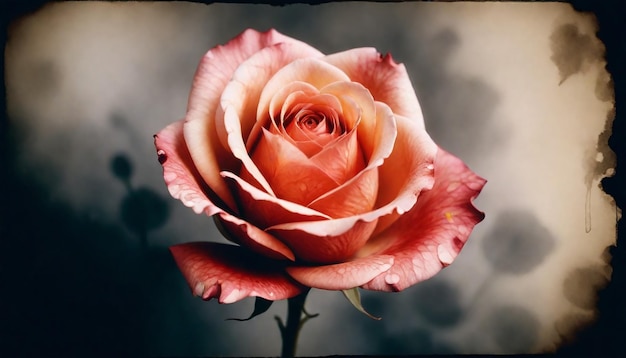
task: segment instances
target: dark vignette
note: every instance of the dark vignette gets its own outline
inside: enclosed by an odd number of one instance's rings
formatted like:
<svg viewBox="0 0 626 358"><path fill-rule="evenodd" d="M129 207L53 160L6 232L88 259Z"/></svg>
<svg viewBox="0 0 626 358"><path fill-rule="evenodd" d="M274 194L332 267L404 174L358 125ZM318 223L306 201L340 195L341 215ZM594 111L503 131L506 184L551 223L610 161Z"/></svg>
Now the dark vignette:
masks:
<svg viewBox="0 0 626 358"><path fill-rule="evenodd" d="M24 183L14 174L15 142L14 133L9 132L6 105L6 93L4 83L4 56L0 56L2 68L2 79L0 109L0 170L0 251L3 255L0 265L0 278L2 284L3 308L0 329L2 341L19 338L17 343L3 344L3 355L28 354L28 351L12 352L16 345L28 343L24 337L15 337L15 333L28 329L23 321L14 319L13 312L22 308L23 301L10 299L15 290L29 289L23 296L30 296L34 300L46 300L49 292L40 292L37 282L22 282L33 274L31 266L37 257L25 251L28 247L16 240L15 224L25 218L36 218L39 209L35 205L43 193L32 183ZM626 23L622 20L626 10L626 2L616 1L570 0L577 11L592 12L596 15L599 27L598 36L606 47L607 70L612 75L615 88L615 116L609 146L616 153L617 163L614 176L602 179L602 188L614 198L618 207L624 208L626 203L626 183L624 179L625 123L623 107L626 100L626 69L623 65L626 61ZM599 316L595 325L581 329L577 339L565 344L558 350L558 354L584 356L626 356L626 346L622 341L626 334L626 267L626 255L624 233L625 229L623 217L617 224L618 233L617 245L609 248L613 270L609 285L599 294L597 305ZM6 45L8 28L12 22L35 11L47 2L42 0L5 0L0 3L0 40ZM140 353L142 346L125 347L114 347L107 353L127 354ZM286 5L283 1L272 0L258 1L232 0L227 2L258 2L276 5ZM294 1L300 3L318 4L329 1ZM132 286L132 282L112 282L111 284ZM216 1L192 0L208 4ZM44 337L28 337L38 341ZM134 301L141 301L139 296ZM141 326L139 322L133 327Z"/></svg>

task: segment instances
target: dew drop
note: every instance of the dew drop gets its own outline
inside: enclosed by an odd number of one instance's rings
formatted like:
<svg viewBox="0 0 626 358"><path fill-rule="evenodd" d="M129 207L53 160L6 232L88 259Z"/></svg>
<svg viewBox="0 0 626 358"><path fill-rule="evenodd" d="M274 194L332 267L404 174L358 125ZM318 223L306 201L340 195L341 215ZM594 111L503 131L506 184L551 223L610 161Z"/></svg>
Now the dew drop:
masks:
<svg viewBox="0 0 626 358"><path fill-rule="evenodd" d="M440 261L444 266L447 266L453 262L454 258L450 253L448 249L443 246L445 245L439 245L437 249L437 253Z"/></svg>
<svg viewBox="0 0 626 358"><path fill-rule="evenodd" d="M460 186L460 182L456 181L454 181L449 184L446 190L448 191L446 192L451 192L455 190Z"/></svg>
<svg viewBox="0 0 626 358"><path fill-rule="evenodd" d="M299 186L300 191L304 192L308 189L307 188L306 184L302 183L300 183Z"/></svg>
<svg viewBox="0 0 626 358"><path fill-rule="evenodd" d="M340 275L341 275L345 274L346 270L345 268L342 268L338 269L337 273Z"/></svg>
<svg viewBox="0 0 626 358"><path fill-rule="evenodd" d="M199 282L195 285L194 290L194 295L197 296L202 296L204 292L205 286L202 282Z"/></svg>
<svg viewBox="0 0 626 358"><path fill-rule="evenodd" d="M163 151L162 149L157 151L158 160L160 164L164 164L167 159L167 156L164 150Z"/></svg>
<svg viewBox="0 0 626 358"><path fill-rule="evenodd" d="M388 274L390 275L385 276L385 282L389 285L395 285L396 283L400 282L400 276L399 276L394 273Z"/></svg>
<svg viewBox="0 0 626 358"><path fill-rule="evenodd" d="M432 164L428 164L426 167L426 169L430 170L434 170L434 165Z"/></svg>
<svg viewBox="0 0 626 358"><path fill-rule="evenodd" d="M165 181L168 182L170 182L176 179L177 178L177 174L173 172L168 171L166 172L165 172L163 176Z"/></svg>
<svg viewBox="0 0 626 358"><path fill-rule="evenodd" d="M240 295L241 291L240 290L235 288L231 292L221 299L222 302L226 304L236 302L239 298L240 300Z"/></svg>
<svg viewBox="0 0 626 358"><path fill-rule="evenodd" d="M468 188L472 190L477 191L481 190L484 185L484 183L483 181L473 180L469 180L465 182L465 184Z"/></svg>

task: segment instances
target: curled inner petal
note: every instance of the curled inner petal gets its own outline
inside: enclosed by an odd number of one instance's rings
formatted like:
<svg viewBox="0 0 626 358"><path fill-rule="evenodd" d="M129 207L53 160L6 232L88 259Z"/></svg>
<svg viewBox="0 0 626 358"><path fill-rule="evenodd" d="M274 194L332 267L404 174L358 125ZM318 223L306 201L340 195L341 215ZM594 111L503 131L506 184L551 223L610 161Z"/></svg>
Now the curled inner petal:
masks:
<svg viewBox="0 0 626 358"><path fill-rule="evenodd" d="M316 88L308 84L296 81L291 83L280 90L272 97L269 109L269 121L265 127L273 133L282 135L310 158L346 132L342 105L336 96L329 94L323 94ZM247 142L248 149L252 147L250 142Z"/></svg>
<svg viewBox="0 0 626 358"><path fill-rule="evenodd" d="M252 159L272 188L277 198L294 202L305 206L316 198L339 185L336 181L313 163L298 149L283 136L271 133L263 128L263 136L252 155ZM250 176L244 169L240 176L247 181Z"/></svg>

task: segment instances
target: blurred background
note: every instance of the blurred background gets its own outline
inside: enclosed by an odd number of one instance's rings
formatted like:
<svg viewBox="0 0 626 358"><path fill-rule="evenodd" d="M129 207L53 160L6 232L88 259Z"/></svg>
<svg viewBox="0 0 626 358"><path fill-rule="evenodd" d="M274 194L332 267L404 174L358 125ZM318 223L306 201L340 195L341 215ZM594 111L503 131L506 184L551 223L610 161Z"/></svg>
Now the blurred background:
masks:
<svg viewBox="0 0 626 358"><path fill-rule="evenodd" d="M307 322L301 332L299 355L373 355L451 353L502 354L566 351L582 339L593 340L587 328L598 324L598 293L611 281L609 246L615 243L617 220L621 215L614 202L599 186L601 178L613 174L615 155L608 146L614 112L613 82L605 67L605 45L596 37L597 25L593 14L577 12L567 3L339 3L279 6L244 4L62 2L48 4L13 20L8 28L4 62L8 118L3 125L5 167L1 230L4 256L3 350L33 354L211 356L276 356L280 350L280 335L273 316L286 314L286 302L276 302L268 312L247 322L225 321L250 315L254 299L224 306L194 298L166 249L169 245L191 241L224 241L209 217L197 215L167 194L151 136L168 124L183 117L195 68L204 53L250 27L263 31L273 27L328 54L364 45L388 53L406 66L421 103L428 131L437 143L459 157L489 182L474 204L486 214L456 261L435 277L397 294L362 291L364 308L383 319L375 322L354 309L339 292L312 290L307 301L307 311L321 315Z"/></svg>

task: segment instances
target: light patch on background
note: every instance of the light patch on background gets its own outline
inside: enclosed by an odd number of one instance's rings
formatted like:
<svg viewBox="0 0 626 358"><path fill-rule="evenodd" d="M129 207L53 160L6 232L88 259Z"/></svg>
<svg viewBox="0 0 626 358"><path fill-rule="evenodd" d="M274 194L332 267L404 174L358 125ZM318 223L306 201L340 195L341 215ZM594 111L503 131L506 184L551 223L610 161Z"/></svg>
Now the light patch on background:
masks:
<svg viewBox="0 0 626 358"><path fill-rule="evenodd" d="M172 213L164 227L150 235L151 245L164 249L173 243L202 240L222 241L209 218L198 216L168 196L152 144L152 135L167 124L183 117L193 74L202 55L213 46L223 43L249 26L262 30L272 27L328 52L373 45L405 64L419 96L428 129L436 141L466 161L471 168L489 181L475 205L487 214L454 264L433 279L397 294L364 292L364 306L384 320L375 323L352 309L339 293L313 290L307 304L308 311L322 314L304 325L298 352L303 355L366 354L417 353L521 353L551 350L582 322L592 322L594 295L610 272L601 254L615 241L615 206L598 187L599 175L586 183L589 151L593 152L613 103L610 97L597 96L596 83L607 83L602 59L585 60L580 71L564 76L552 59L551 35L562 25L571 24L591 38L591 46L599 46L592 17L575 13L568 4L486 3L346 3L276 7L257 5L166 3L61 3L49 5L14 24L6 51L7 93L11 125L19 135L21 176L38 178L48 189L52 200L67 202L78 212L92 212L100 221L119 226L119 203L126 189L109 171L111 157L124 152L133 164L133 185L148 187L167 199ZM276 355L281 341L272 315L284 315L286 304L274 304L270 312L247 323L223 322L224 318L248 316L253 301L221 306L191 297L179 273L170 273L154 296L152 320L146 334L153 343L147 354L188 355ZM189 330L201 337L202 326L172 326L179 315L199 316L202 325L220 328L218 337L195 338L194 344L181 340ZM591 212L590 231L585 228ZM381 27L380 18L390 21Z"/></svg>

